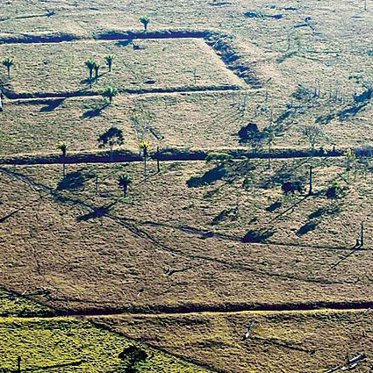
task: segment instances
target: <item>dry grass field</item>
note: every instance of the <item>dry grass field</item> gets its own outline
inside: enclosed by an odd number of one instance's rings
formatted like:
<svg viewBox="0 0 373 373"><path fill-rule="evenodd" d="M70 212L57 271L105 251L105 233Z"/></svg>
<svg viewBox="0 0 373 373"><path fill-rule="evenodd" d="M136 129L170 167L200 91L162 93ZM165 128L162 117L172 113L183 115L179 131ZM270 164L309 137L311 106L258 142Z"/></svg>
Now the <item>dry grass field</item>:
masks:
<svg viewBox="0 0 373 373"><path fill-rule="evenodd" d="M97 152L97 137L112 126L119 128L123 131L125 140L121 149L137 152L139 142L145 140L151 142L154 148L158 145L162 150L171 148L213 151L235 149L251 149L250 145L240 142L239 130L250 122L257 123L260 132L269 127L268 116L261 116L255 101L249 98L246 110L242 112L241 107L245 94L231 91L229 92L211 92L179 94L162 94L128 95L115 98L113 104L108 106L103 98L65 98L18 100L14 102L6 102L0 129L0 137L1 143L0 156L16 154L44 154L59 153L55 145L61 141L67 142L69 152ZM360 118L355 121L332 122L324 127L325 136L319 139L316 145L330 151L334 145L337 149L360 148L372 143L371 123L365 118ZM301 134L300 130L304 124L300 115L296 122L286 121L272 126L279 129L273 141L272 149L309 149L309 143ZM267 145L263 143L263 150L267 151ZM283 114L279 112L278 117Z"/></svg>
<svg viewBox="0 0 373 373"><path fill-rule="evenodd" d="M289 162L276 161L272 169L273 186L261 185L272 177L264 172L267 164L244 161L234 162L221 179L202 186L187 186L194 177L202 175L212 168L201 163L163 163L163 173L150 175L143 181L143 164L67 166L67 176L62 178L62 166L43 166L2 168L3 211L5 219L1 226L2 236L9 250L2 253L5 270L2 274L1 283L22 293L45 289L41 299L56 307L82 311L86 308L101 309L129 309L133 307L160 309L170 307L205 307L228 304L293 304L327 302L369 302L372 277L371 260L371 187L362 175L352 176L345 190L346 195L337 201L325 198L325 191L343 170L337 163L328 167L315 159L314 196L282 197L279 180L290 171ZM122 174L130 174L134 181L129 196L124 199L116 179ZM366 225L366 250L353 249L363 220ZM299 173L307 173L307 167L294 160L293 168L299 166ZM20 270L29 274L26 278L17 276ZM147 172L154 172L155 165L151 163ZM257 170L246 171L253 163ZM90 260L84 260L88 252ZM242 242L245 236L249 242Z"/></svg>
<svg viewBox="0 0 373 373"><path fill-rule="evenodd" d="M361 149L373 148L373 46L373 4L371 0L287 1L269 3L263 0L130 1L74 0L12 0L0 3L0 59L13 58L9 79L5 65L0 64L0 84L3 94L0 125L0 372L15 372L18 355L22 357L23 371L115 373L147 372L180 373L214 372L225 373L339 373L351 368L360 373L373 371L372 288L373 190L371 157L361 157ZM113 127L120 129L125 139L112 160L98 146L98 137ZM132 344L147 352L146 360L129 369L118 354ZM150 158L145 162L118 162L120 154L138 155L140 141L151 142ZM301 134L308 125L319 129L314 144L318 156L310 157L311 141ZM101 65L99 77L90 83L85 62L91 58ZM100 95L108 85L119 90L110 104ZM287 182L304 185L304 191L284 194ZM154 158L157 146L169 160L160 162L160 173ZM127 196L118 182L122 175L131 177ZM66 166L58 148L60 142L67 143ZM114 54L113 70L109 72L103 58ZM308 195L310 165L313 171L313 193ZM142 15L150 17L148 32L143 32ZM254 142L246 141L251 128L257 128ZM361 354L365 354L355 367L347 361ZM260 159L266 152L284 159ZM253 326L248 336L243 338L251 322Z"/></svg>
<svg viewBox="0 0 373 373"><path fill-rule="evenodd" d="M25 94L50 96L57 93L62 95L71 93L82 94L88 91L99 93L108 85L116 86L117 90L165 89L169 90L189 87L202 89L206 87L237 86L242 86L242 82L231 72L225 68L224 64L205 42L199 39L184 39L180 40L146 40L135 42L139 50L134 50L131 44L126 41L89 41L57 44L49 43L37 45L33 44L7 44L0 46L0 56L11 56L16 61L23 61L16 64L11 74L11 79L7 79L6 73L0 77L15 94ZM89 79L89 72L84 63L91 58L101 66L98 78L94 80L90 89ZM112 72L109 72L104 59L108 55L114 55ZM197 73L194 80L194 68Z"/></svg>
<svg viewBox="0 0 373 373"><path fill-rule="evenodd" d="M348 359L365 352L371 357L354 371L368 373L373 362L370 353L373 347L372 334L371 311L335 312L325 310L320 312L309 312L297 313L286 312L278 313L274 312L260 313L251 312L210 314L183 314L154 316L150 315L107 317L101 318L100 322L131 337L185 357L198 357L199 362L207 362L219 372L235 372L239 371L258 372L290 372L294 373L309 372L322 373L336 366L344 365ZM243 341L243 337L250 322L254 322L250 340Z"/></svg>

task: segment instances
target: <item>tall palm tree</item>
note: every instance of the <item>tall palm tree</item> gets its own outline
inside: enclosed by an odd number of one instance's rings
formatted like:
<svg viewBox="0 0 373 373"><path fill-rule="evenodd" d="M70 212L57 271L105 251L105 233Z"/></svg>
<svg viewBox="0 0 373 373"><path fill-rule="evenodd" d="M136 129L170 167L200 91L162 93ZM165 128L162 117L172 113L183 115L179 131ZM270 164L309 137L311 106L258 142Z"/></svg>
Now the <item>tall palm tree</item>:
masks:
<svg viewBox="0 0 373 373"><path fill-rule="evenodd" d="M12 58L6 57L8 58L3 59L2 63L7 69L8 77L10 80L11 74L10 76L11 69L14 65L14 62Z"/></svg>
<svg viewBox="0 0 373 373"><path fill-rule="evenodd" d="M132 183L132 179L130 176L126 175L121 175L118 179L118 183L119 185L122 189L125 196L129 195L128 194L128 188L131 183Z"/></svg>
<svg viewBox="0 0 373 373"><path fill-rule="evenodd" d="M144 176L146 180L147 168L147 159L149 155L149 153L151 146L150 142L146 141L141 141L143 142L140 142L139 146L143 153L144 165Z"/></svg>
<svg viewBox="0 0 373 373"><path fill-rule="evenodd" d="M112 71L112 68L114 57L113 55L107 55L106 57L105 55L105 60L110 72Z"/></svg>
<svg viewBox="0 0 373 373"><path fill-rule="evenodd" d="M143 24L145 33L147 30L148 25L150 22L150 21L149 17L145 16L143 16L138 20Z"/></svg>
<svg viewBox="0 0 373 373"><path fill-rule="evenodd" d="M94 60L92 59L90 59L85 62L85 66L88 68L89 72L89 79L92 80L93 75L93 71L96 64Z"/></svg>
<svg viewBox="0 0 373 373"><path fill-rule="evenodd" d="M63 176L66 176L66 165L65 160L67 152L67 144L65 142L61 142L57 144L57 148L62 152L63 164Z"/></svg>
<svg viewBox="0 0 373 373"><path fill-rule="evenodd" d="M110 104L111 104L114 97L118 95L118 91L115 87L109 86L107 87L106 87L102 94L102 96L109 99Z"/></svg>
<svg viewBox="0 0 373 373"><path fill-rule="evenodd" d="M99 76L99 70L101 66L99 64L95 63L94 66L95 75L95 79L97 80Z"/></svg>

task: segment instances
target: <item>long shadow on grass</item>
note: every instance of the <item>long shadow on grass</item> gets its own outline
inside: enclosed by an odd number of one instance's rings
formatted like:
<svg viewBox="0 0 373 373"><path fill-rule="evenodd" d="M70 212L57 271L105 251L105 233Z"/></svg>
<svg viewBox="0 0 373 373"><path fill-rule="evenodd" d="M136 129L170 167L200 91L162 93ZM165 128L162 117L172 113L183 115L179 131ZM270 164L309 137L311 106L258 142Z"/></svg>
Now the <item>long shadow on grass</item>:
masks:
<svg viewBox="0 0 373 373"><path fill-rule="evenodd" d="M60 106L64 101L66 99L62 98L61 99L51 100L47 102L46 106L42 107L40 110L40 112L50 112L54 110Z"/></svg>
<svg viewBox="0 0 373 373"><path fill-rule="evenodd" d="M108 106L107 102L100 107L93 109L88 110L82 114L82 118L85 119L91 119L95 117L97 117L101 115L104 109L108 107Z"/></svg>
<svg viewBox="0 0 373 373"><path fill-rule="evenodd" d="M210 170L207 171L203 176L199 177L191 177L187 182L187 186L190 187L200 187L211 184L217 181L222 179L223 177L227 175L227 171L225 167L221 165L219 165Z"/></svg>
<svg viewBox="0 0 373 373"><path fill-rule="evenodd" d="M137 224L130 223L117 216L107 213L105 216L125 228L134 235L149 242L158 248L173 255L194 260L202 260L219 264L230 268L234 268L264 276L283 279L287 281L294 280L310 283L335 284L340 284L345 282L337 281L326 278L301 276L295 273L280 273L272 272L264 268L256 268L244 262L230 261L215 257L211 257L206 255L196 254L186 252L177 248L172 247L155 237L146 231L139 228ZM42 192L52 197L56 202L80 207L89 210L92 214L96 209L85 202L62 196L51 188L41 183L36 182L30 177L4 168L0 168L0 172L6 175L22 181L40 193Z"/></svg>

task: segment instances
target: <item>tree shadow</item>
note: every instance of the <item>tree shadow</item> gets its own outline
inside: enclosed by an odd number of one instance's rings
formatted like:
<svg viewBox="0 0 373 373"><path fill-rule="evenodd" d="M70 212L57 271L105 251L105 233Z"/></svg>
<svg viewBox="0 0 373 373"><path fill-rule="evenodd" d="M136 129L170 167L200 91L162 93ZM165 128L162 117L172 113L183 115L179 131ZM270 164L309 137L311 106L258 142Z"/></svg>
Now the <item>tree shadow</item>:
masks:
<svg viewBox="0 0 373 373"><path fill-rule="evenodd" d="M0 223L4 223L6 221L11 217L16 214L19 210L15 210L17 211L14 211L0 218Z"/></svg>
<svg viewBox="0 0 373 373"><path fill-rule="evenodd" d="M117 202L114 202L107 206L102 206L94 209L94 210L87 214L80 216L79 216L75 219L79 222L86 221L93 219L101 218L109 214L110 210Z"/></svg>
<svg viewBox="0 0 373 373"><path fill-rule="evenodd" d="M310 232L315 230L319 224L319 222L310 221L305 224L297 231L296 235L299 237L300 237Z"/></svg>
<svg viewBox="0 0 373 373"><path fill-rule="evenodd" d="M95 117L97 117L101 115L103 110L108 107L108 106L107 102L100 107L94 109L90 109L83 113L81 117L84 119L91 119Z"/></svg>
<svg viewBox="0 0 373 373"><path fill-rule="evenodd" d="M82 173L78 171L76 172L68 173L59 183L57 187L57 190L61 191L62 190L79 190L83 189L84 185L85 179Z"/></svg>
<svg viewBox="0 0 373 373"><path fill-rule="evenodd" d="M280 208L282 205L283 204L279 201L277 201L275 202L266 208L266 211L271 212L273 212Z"/></svg>
<svg viewBox="0 0 373 373"><path fill-rule="evenodd" d="M116 46L125 47L133 43L133 39L126 39L124 40L120 40L115 43Z"/></svg>
<svg viewBox="0 0 373 373"><path fill-rule="evenodd" d="M62 99L51 100L46 103L46 106L42 107L40 110L40 112L50 112L56 109L57 108L64 102L65 98L60 98Z"/></svg>
<svg viewBox="0 0 373 373"><path fill-rule="evenodd" d="M273 236L275 232L269 229L260 229L258 230L249 230L242 239L243 244L244 243L262 243L264 242L269 238Z"/></svg>
<svg viewBox="0 0 373 373"><path fill-rule="evenodd" d="M227 175L227 171L225 167L221 165L219 165L210 170L207 171L203 176L199 177L191 177L187 182L187 186L191 188L192 187L200 187L211 184L217 181L222 179L223 177Z"/></svg>

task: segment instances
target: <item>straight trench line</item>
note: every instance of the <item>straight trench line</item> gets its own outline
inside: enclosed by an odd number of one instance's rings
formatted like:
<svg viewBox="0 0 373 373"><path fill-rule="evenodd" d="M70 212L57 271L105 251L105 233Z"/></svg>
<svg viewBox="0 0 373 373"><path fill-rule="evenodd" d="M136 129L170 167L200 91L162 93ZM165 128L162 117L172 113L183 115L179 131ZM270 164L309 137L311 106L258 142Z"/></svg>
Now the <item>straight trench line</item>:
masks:
<svg viewBox="0 0 373 373"><path fill-rule="evenodd" d="M174 318L186 316L222 316L237 315L260 316L285 315L291 316L304 315L330 314L349 313L362 313L368 315L372 315L373 308L373 301L370 308L336 308L330 307L314 309L303 309L281 310L264 310L220 311L198 311L184 312L138 313L125 312L121 313L108 313L102 312L102 314L88 314L70 313L45 316L0 316L0 323L6 323L15 320L25 321L26 322L52 320L56 321L69 319L74 320L86 320L88 321L98 319L121 318L130 318L134 317L139 318L149 318L153 319L160 318L167 318L172 317Z"/></svg>

